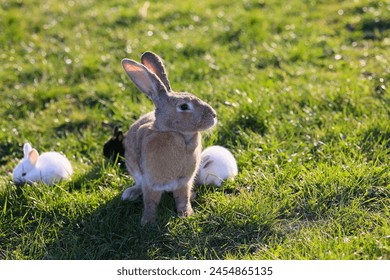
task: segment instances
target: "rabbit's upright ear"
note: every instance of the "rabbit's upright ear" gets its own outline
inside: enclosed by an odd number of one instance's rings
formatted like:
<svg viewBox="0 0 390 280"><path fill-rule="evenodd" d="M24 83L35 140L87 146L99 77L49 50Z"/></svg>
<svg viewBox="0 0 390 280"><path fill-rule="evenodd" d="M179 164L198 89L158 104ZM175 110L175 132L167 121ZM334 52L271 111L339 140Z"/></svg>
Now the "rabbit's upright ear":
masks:
<svg viewBox="0 0 390 280"><path fill-rule="evenodd" d="M119 127L116 125L113 130L113 137L117 137L119 132L120 132Z"/></svg>
<svg viewBox="0 0 390 280"><path fill-rule="evenodd" d="M124 138L123 132L120 130L118 126L115 126L114 129L113 134L113 138L117 139L118 141L122 142Z"/></svg>
<svg viewBox="0 0 390 280"><path fill-rule="evenodd" d="M39 154L37 150L36 149L32 149L29 153L29 159L32 165L35 165L39 157Z"/></svg>
<svg viewBox="0 0 390 280"><path fill-rule="evenodd" d="M119 131L117 135L117 137L118 141L122 142L124 138L123 132L121 131Z"/></svg>
<svg viewBox="0 0 390 280"><path fill-rule="evenodd" d="M29 156L29 154L32 149L32 148L31 144L27 143L25 143L23 147L24 154L24 158L28 158Z"/></svg>
<svg viewBox="0 0 390 280"><path fill-rule="evenodd" d="M149 51L143 54L141 58L141 62L152 72L158 76L165 86L166 88L170 93L171 89L172 91L170 83L168 79L167 73L163 63L160 57L154 53Z"/></svg>
<svg viewBox="0 0 390 280"><path fill-rule="evenodd" d="M144 93L152 99L155 104L159 100L162 95L167 95L168 92L165 86L159 78L147 68L143 65L135 61L128 59L122 59L122 65L127 74L131 79L140 91Z"/></svg>

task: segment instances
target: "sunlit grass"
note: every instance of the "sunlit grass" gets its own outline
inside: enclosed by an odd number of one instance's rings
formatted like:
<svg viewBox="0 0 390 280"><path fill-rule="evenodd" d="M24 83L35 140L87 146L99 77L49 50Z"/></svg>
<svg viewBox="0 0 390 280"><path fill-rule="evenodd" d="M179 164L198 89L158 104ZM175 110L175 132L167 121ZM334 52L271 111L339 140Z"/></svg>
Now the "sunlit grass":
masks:
<svg viewBox="0 0 390 280"><path fill-rule="evenodd" d="M369 0L355 1L172 1L168 4L156 1L2 1L0 5L0 89L2 97L0 111L0 259L390 259L390 177L389 162L390 142L389 49L390 11L385 2ZM127 204L120 200L121 192L134 182L126 171L105 162L102 155L103 144L110 136L115 124L126 130L140 115L153 109L152 103L136 89L121 68L120 61L125 57L136 59L146 50L152 50L163 57L174 89L192 92L212 105L217 111L219 122L216 128L204 135L203 146L217 144L229 148L237 159L240 170L236 180L227 182L220 188L196 186L197 198L193 204L196 213L188 219L177 219L173 197L165 194L159 209L157 226L141 228L142 200ZM12 183L12 170L22 156L22 146L27 140L41 152L55 150L63 152L71 160L75 173L72 180L51 187L40 184L18 187Z"/></svg>

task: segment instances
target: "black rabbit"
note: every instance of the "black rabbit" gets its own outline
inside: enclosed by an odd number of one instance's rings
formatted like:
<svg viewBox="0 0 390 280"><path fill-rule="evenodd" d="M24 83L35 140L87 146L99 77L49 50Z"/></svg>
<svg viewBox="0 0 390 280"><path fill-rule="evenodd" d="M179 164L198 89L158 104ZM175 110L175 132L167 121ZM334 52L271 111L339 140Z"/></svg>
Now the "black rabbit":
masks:
<svg viewBox="0 0 390 280"><path fill-rule="evenodd" d="M124 159L125 151L123 143L124 136L123 131L119 130L118 126L115 126L113 132L113 136L106 142L105 143L103 149L103 154L105 158L124 167Z"/></svg>

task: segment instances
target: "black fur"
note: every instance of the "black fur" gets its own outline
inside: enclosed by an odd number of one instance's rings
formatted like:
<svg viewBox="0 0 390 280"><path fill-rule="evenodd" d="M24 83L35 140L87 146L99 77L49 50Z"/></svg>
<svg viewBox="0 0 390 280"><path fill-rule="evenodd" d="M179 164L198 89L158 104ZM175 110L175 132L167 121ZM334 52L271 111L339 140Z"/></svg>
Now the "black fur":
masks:
<svg viewBox="0 0 390 280"><path fill-rule="evenodd" d="M116 125L113 131L113 136L106 142L105 143L103 149L103 153L104 157L113 162L122 165L124 165L124 159L125 151L123 142L124 138L124 133L120 130L119 129Z"/></svg>

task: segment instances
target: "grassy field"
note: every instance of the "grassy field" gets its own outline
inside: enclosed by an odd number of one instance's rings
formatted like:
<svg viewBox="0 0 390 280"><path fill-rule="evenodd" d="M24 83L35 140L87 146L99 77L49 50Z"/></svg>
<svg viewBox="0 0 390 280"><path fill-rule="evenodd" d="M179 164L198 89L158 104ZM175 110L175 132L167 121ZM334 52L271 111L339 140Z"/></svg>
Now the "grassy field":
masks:
<svg viewBox="0 0 390 280"><path fill-rule="evenodd" d="M0 259L390 259L390 38L390 6L383 1L366 0L348 1L303 1L251 0L169 1L169 5L156 1L116 0L109 1L0 0ZM137 59L146 49L158 53L164 60L174 89L192 92L212 105L218 113L218 127L203 136L203 146L218 144L230 149L238 160L239 174L235 181L225 183L221 188L196 186L197 198L193 204L195 214L187 219L177 218L172 194L164 195L158 211L158 224L141 228L142 199L132 203L120 201L121 192L134 182L127 172L104 161L101 148L116 124L125 130L141 115L153 109L153 103L137 90L123 71L120 62L123 57ZM42 184L17 187L12 181L12 170L23 155L22 146L27 140L41 152L51 150L62 151L71 160L75 173L72 180L50 187Z"/></svg>

